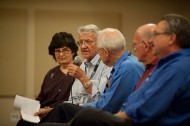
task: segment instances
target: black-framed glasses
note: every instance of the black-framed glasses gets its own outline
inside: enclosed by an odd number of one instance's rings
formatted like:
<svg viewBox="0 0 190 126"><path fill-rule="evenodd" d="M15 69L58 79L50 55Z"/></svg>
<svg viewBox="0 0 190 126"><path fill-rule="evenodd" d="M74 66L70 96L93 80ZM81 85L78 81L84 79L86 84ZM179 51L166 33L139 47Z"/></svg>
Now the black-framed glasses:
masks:
<svg viewBox="0 0 190 126"><path fill-rule="evenodd" d="M134 48L139 44L144 43L144 41L142 41L138 43L132 43L131 47L132 46Z"/></svg>
<svg viewBox="0 0 190 126"><path fill-rule="evenodd" d="M78 45L81 46L84 44L86 45L90 45L95 41L88 39L82 39L84 40L80 39L82 40L77 41Z"/></svg>
<svg viewBox="0 0 190 126"><path fill-rule="evenodd" d="M71 50L67 48L62 48L64 49L55 49L55 54L59 54L63 53L64 54L68 54Z"/></svg>
<svg viewBox="0 0 190 126"><path fill-rule="evenodd" d="M165 32L156 32L155 30L154 34L154 38L155 37L159 35L168 35L173 33Z"/></svg>

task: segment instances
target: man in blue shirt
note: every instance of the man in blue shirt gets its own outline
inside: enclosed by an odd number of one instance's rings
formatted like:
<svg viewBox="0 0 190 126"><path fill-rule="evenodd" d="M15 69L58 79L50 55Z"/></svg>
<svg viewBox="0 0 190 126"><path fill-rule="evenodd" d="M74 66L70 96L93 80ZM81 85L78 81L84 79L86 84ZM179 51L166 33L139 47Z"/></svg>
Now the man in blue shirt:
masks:
<svg viewBox="0 0 190 126"><path fill-rule="evenodd" d="M116 113L120 108L123 103L126 99L134 90L134 88L136 84L141 76L143 72L143 65L137 61L139 60L128 51L126 51L125 40L124 36L116 29L108 28L103 30L99 33L99 34L97 42L98 54L99 52L100 57L105 64L110 67L113 66L113 70L111 72L110 85L106 88L105 92L98 101L90 103L83 104L84 107L90 106L104 110L108 111L112 113Z"/></svg>
<svg viewBox="0 0 190 126"><path fill-rule="evenodd" d="M136 84L144 71L144 65L138 61L139 60L128 51L126 51L126 44L125 39L121 32L119 30L111 28L108 28L103 30L98 33L97 44L97 49L98 47L97 53L99 53L101 59L104 63L105 64L110 67L113 66L113 68L111 72L110 78L108 81L107 87L103 95L102 94L100 98L98 101L90 103L83 104L82 107L80 106L75 105L67 103L64 103L60 104L53 109L50 113L42 119L41 123L44 122L67 122L71 120L77 112L85 107L90 106L96 108L97 108L108 111L112 113L116 113L119 110L123 103L127 98L134 90ZM42 112L43 113L37 113L37 115L42 115L47 114Z"/></svg>
<svg viewBox="0 0 190 126"><path fill-rule="evenodd" d="M77 113L70 125L73 126L77 126L81 125L86 126L88 125L93 126L126 126L135 125L156 126L190 126L190 61L190 23L184 16L174 14L170 14L163 17L158 24L155 31L154 46L154 55L158 56L160 60L154 71L152 73L144 82L139 89L130 95L117 114L113 115L107 112L100 110L89 108L87 108Z"/></svg>

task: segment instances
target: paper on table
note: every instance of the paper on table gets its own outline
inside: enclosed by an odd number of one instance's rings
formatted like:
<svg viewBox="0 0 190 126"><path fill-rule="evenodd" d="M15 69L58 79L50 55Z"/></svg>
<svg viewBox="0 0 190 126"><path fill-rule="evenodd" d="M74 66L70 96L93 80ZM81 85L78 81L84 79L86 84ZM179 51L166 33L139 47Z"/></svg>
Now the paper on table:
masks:
<svg viewBox="0 0 190 126"><path fill-rule="evenodd" d="M34 116L34 113L38 111L40 109L40 105L39 101L31 99L17 95L16 96L14 102L14 106L16 109L20 109L21 111L21 115L24 121L25 120L33 123L37 123L40 122L39 116Z"/></svg>

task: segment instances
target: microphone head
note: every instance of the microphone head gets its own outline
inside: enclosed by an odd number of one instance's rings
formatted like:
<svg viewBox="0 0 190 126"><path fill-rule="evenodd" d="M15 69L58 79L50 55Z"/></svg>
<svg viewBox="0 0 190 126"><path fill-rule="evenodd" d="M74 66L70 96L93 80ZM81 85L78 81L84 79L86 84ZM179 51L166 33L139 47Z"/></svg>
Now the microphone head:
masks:
<svg viewBox="0 0 190 126"><path fill-rule="evenodd" d="M82 61L81 62L81 57L79 56L75 56L74 60L74 64L80 66L80 65Z"/></svg>

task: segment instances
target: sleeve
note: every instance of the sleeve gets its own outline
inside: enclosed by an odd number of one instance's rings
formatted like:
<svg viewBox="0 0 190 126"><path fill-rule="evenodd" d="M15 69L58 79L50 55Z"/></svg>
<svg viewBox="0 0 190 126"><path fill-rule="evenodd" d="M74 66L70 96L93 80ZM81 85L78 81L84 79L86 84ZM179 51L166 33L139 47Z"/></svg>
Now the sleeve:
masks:
<svg viewBox="0 0 190 126"><path fill-rule="evenodd" d="M42 107L46 106L44 104L45 100L47 100L45 92L45 90L49 84L50 83L50 79L52 75L52 73L53 71L54 73L57 68L57 66L53 68L48 71L45 76L42 84L41 87L40 91L37 97L36 96L36 100L40 101L41 107Z"/></svg>
<svg viewBox="0 0 190 126"><path fill-rule="evenodd" d="M37 97L36 96L36 100L41 101L44 99L44 93L43 92L44 80L41 86L41 89Z"/></svg>
<svg viewBox="0 0 190 126"><path fill-rule="evenodd" d="M95 95L100 93L101 95L104 91L107 83L107 78L109 78L111 69L112 69L112 67L108 67L104 65L103 64L102 71L99 70L98 75L99 76L96 80L92 79L91 81L93 85L92 88L92 97L95 97Z"/></svg>
<svg viewBox="0 0 190 126"><path fill-rule="evenodd" d="M111 87L106 89L106 91L97 102L89 103L83 105L84 107L91 106L93 107L102 109L110 112L115 113L119 110L121 106L128 96L130 94L133 92L135 85L139 79L141 77L138 75L138 71L136 69L132 69L135 67L131 66L125 64L124 65L120 67L120 69L113 74L111 80L110 79Z"/></svg>
<svg viewBox="0 0 190 126"><path fill-rule="evenodd" d="M85 99L91 99L91 101L95 101L99 99L100 95L100 94L104 92L107 81L107 77L109 77L111 69L112 69L112 67L108 67L101 62L100 63L100 64L96 72L96 73L91 81L93 86L92 87L92 95L88 94L90 95L84 95L84 96L81 94L86 94L86 90L78 79L75 79L75 81L72 87L72 97L71 99L71 95L70 93L69 100L72 100L73 98L74 103L83 103L81 99L84 99L85 96ZM83 68L85 67L83 63L80 67Z"/></svg>
<svg viewBox="0 0 190 126"><path fill-rule="evenodd" d="M149 78L148 82L143 83L141 87L129 97L126 103L122 108L121 111L124 111L127 115L135 120L135 122L141 123L152 119L157 118L166 111L167 111L170 106L171 106L172 100L176 98L178 92L183 90L184 89L179 87L183 84L183 80L186 80L183 75L184 74L178 74L178 72L170 67L166 68L162 73L158 73ZM154 106L153 110L152 106Z"/></svg>
<svg viewBox="0 0 190 126"><path fill-rule="evenodd" d="M43 107L43 104L42 104L45 99L45 97L44 90L47 78L49 77L50 71L45 75L42 85L41 86L41 87L40 91L37 97L36 96L36 100L40 101L41 107Z"/></svg>

